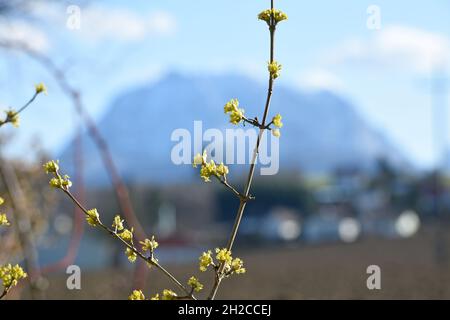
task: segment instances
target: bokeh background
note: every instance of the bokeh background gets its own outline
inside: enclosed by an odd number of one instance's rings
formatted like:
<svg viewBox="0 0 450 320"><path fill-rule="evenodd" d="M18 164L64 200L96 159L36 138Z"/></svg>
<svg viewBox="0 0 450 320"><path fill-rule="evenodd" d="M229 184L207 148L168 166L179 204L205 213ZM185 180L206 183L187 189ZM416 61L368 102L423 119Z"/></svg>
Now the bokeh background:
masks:
<svg viewBox="0 0 450 320"><path fill-rule="evenodd" d="M90 208L97 207L105 223L121 212L139 236L154 234L159 241L158 260L182 280L198 273L198 255L210 248L224 246L239 202L217 183L204 184L191 165L175 165L171 158L173 130L183 128L194 134L194 121L202 120L203 130L229 128L222 106L231 98L238 98L249 116L261 116L265 96L269 39L266 25L255 17L269 5L269 1L105 1L0 0L0 110L19 107L32 96L35 84L44 81L50 94L41 97L21 115L20 128L2 127L0 134L0 195L8 201L7 213L15 227L1 230L0 264L9 261L24 263L30 276L9 298L58 299L125 299L133 288L144 288L149 295L172 285L156 270L148 270L144 264L129 265L121 247L112 239L85 224L84 217L67 198L50 188L41 166L47 159L59 159L63 170L72 176L74 193ZM257 199L248 205L233 254L244 258L248 273L225 282L218 298L269 299L375 299L450 298L449 242L450 178L448 111L450 96L450 2L445 0L421 1L312 1L278 0L275 5L287 13L290 19L278 26L275 57L283 66L282 75L276 82L271 112L283 114L279 174L272 176L256 176L252 192ZM82 269L82 290L66 289L66 267L75 263ZM381 267L381 290L369 290L366 285L368 265ZM247 166L232 166L231 182L242 189ZM213 274L199 274L207 289L212 286Z"/></svg>

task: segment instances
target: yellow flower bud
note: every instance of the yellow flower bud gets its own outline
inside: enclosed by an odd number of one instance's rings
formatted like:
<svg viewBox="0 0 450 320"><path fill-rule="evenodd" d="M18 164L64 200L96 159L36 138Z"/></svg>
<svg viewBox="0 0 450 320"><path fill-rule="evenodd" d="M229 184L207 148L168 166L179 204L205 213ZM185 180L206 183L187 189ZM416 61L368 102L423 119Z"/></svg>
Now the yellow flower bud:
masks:
<svg viewBox="0 0 450 320"><path fill-rule="evenodd" d="M239 101L236 99L231 99L230 101L226 103L224 107L224 111L225 113L230 115L230 122L235 125L242 121L244 117L244 109L239 109Z"/></svg>
<svg viewBox="0 0 450 320"><path fill-rule="evenodd" d="M198 165L202 165L205 161L206 163L206 152L204 152L203 155L199 153L194 157L193 162L193 167L196 168L197 166Z"/></svg>
<svg viewBox="0 0 450 320"><path fill-rule="evenodd" d="M156 241L154 236L152 236L152 239L145 239L144 241L140 241L140 244L142 244L142 250L144 251L148 251L153 252L159 245L157 241Z"/></svg>
<svg viewBox="0 0 450 320"><path fill-rule="evenodd" d="M160 297L158 293L152 297L151 298L150 300L160 300Z"/></svg>
<svg viewBox="0 0 450 320"><path fill-rule="evenodd" d="M133 263L134 262L135 262L137 258L137 254L134 251L127 247L126 251L125 252L126 255L129 261Z"/></svg>
<svg viewBox="0 0 450 320"><path fill-rule="evenodd" d="M9 226L10 224L7 218L6 214L2 213L0 213L0 226Z"/></svg>
<svg viewBox="0 0 450 320"><path fill-rule="evenodd" d="M199 259L200 263L199 262L200 267L200 271L204 272L206 271L208 266L213 264L212 253L210 250L206 252L205 252L201 255Z"/></svg>
<svg viewBox="0 0 450 320"><path fill-rule="evenodd" d="M124 220L121 219L120 215L116 215L113 222L112 227L117 231L115 232L123 230L124 228L123 224Z"/></svg>
<svg viewBox="0 0 450 320"><path fill-rule="evenodd" d="M272 121L275 126L279 128L282 128L283 124L281 120L282 120L282 116L279 114L277 114L277 115L273 117Z"/></svg>
<svg viewBox="0 0 450 320"><path fill-rule="evenodd" d="M216 248L216 259L221 262L224 263L230 264L232 260L231 251L230 251L225 248L222 249Z"/></svg>
<svg viewBox="0 0 450 320"><path fill-rule="evenodd" d="M223 164L222 162L219 166L218 165L216 171L219 176L224 176L228 174L229 172L229 171L228 167Z"/></svg>
<svg viewBox="0 0 450 320"><path fill-rule="evenodd" d="M0 266L0 278L2 282L4 288L9 288L17 285L18 281L27 277L27 273L25 273L23 269L18 265L13 266L10 264L6 264L8 265Z"/></svg>
<svg viewBox="0 0 450 320"><path fill-rule="evenodd" d="M174 300L177 296L177 294L171 290L167 289L164 289L163 292L162 296L162 300Z"/></svg>
<svg viewBox="0 0 450 320"><path fill-rule="evenodd" d="M194 291L198 292L202 290L203 288L203 284L200 283L198 279L193 276L191 277L190 277L188 281L188 285L192 287Z"/></svg>
<svg viewBox="0 0 450 320"><path fill-rule="evenodd" d="M6 111L6 121L4 122L10 122L15 128L19 127L20 121L19 116L17 112L13 110L8 110L10 111Z"/></svg>
<svg viewBox="0 0 450 320"><path fill-rule="evenodd" d="M52 178L49 182L50 186L56 188L61 188L62 186L62 179L56 178Z"/></svg>
<svg viewBox="0 0 450 320"><path fill-rule="evenodd" d="M258 15L258 19L265 21L269 26L271 23L271 18L273 15L275 25L280 22L284 20L287 20L288 18L286 14L280 10L276 9L268 9L263 11Z"/></svg>
<svg viewBox="0 0 450 320"><path fill-rule="evenodd" d="M282 65L275 61L268 63L268 70L272 79L275 79L279 77L281 69L282 69Z"/></svg>
<svg viewBox="0 0 450 320"><path fill-rule="evenodd" d="M45 171L47 174L52 173L56 173L60 170L59 169L58 161L57 161L52 160L48 162L43 166L45 170Z"/></svg>
<svg viewBox="0 0 450 320"><path fill-rule="evenodd" d="M231 270L237 274L242 274L246 272L246 270L243 266L243 261L239 258L235 258L231 263Z"/></svg>
<svg viewBox="0 0 450 320"><path fill-rule="evenodd" d="M129 297L127 298L130 300L145 300L145 297L142 291L143 290L133 290L133 291Z"/></svg>
<svg viewBox="0 0 450 320"><path fill-rule="evenodd" d="M47 90L46 86L42 83L38 83L40 84L35 85L36 94L38 94L43 93L47 95Z"/></svg>
<svg viewBox="0 0 450 320"><path fill-rule="evenodd" d="M132 242L133 237L133 233L134 229L132 227L131 230L125 229L121 234L120 232L119 237L123 239L124 241L128 242Z"/></svg>
<svg viewBox="0 0 450 320"><path fill-rule="evenodd" d="M99 214L96 208L87 211L87 215L86 219L89 225L96 227L100 221L99 218Z"/></svg>

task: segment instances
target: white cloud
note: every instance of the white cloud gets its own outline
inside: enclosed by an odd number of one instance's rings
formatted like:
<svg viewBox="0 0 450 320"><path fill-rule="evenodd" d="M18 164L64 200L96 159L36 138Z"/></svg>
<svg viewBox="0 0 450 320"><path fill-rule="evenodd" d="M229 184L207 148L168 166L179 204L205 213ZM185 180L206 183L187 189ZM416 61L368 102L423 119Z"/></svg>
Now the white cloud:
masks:
<svg viewBox="0 0 450 320"><path fill-rule="evenodd" d="M109 8L97 6L93 6L81 10L81 25L80 34L87 39L93 41L110 40L137 41L149 36L167 36L173 34L176 30L176 21L174 17L168 13L160 11L142 15L127 9L121 8Z"/></svg>
<svg viewBox="0 0 450 320"><path fill-rule="evenodd" d="M353 39L346 42L334 51L330 57L330 61L337 64L346 63L368 63L390 67L394 66L399 67L406 68L413 71L422 73L429 72L434 69L444 68L450 64L450 39L444 35L428 32L420 29L403 26L390 26L373 33L373 37L369 40Z"/></svg>
<svg viewBox="0 0 450 320"><path fill-rule="evenodd" d="M36 26L23 21L17 20L2 20L0 23L0 40L7 41L16 41L20 42L25 43L32 49L40 52L44 52L48 50L50 46L49 40L45 33Z"/></svg>
<svg viewBox="0 0 450 320"><path fill-rule="evenodd" d="M158 11L151 13L147 23L148 27L151 31L151 32L156 33L160 35L171 35L175 33L177 26L175 17L168 13L163 11Z"/></svg>
<svg viewBox="0 0 450 320"><path fill-rule="evenodd" d="M300 77L299 81L299 85L303 88L315 90L320 90L322 89L337 92L343 90L344 86L340 78L331 72L326 70L320 69L315 69L306 72Z"/></svg>
<svg viewBox="0 0 450 320"><path fill-rule="evenodd" d="M169 36L175 33L177 28L177 23L175 17L168 13L163 11L156 11L144 13L140 13L124 8L117 8L95 5L85 7L81 7L81 19L80 30L67 30L79 36L81 40L85 40L90 42L107 41L139 41L145 39L146 37ZM4 19L0 20L0 39L12 41L21 41L26 43L32 48L39 51L44 52L48 50L50 46L50 41L48 36L53 34L50 31L56 27L65 28L70 15L66 10L66 7L56 3L45 3L37 2L30 6L30 10L37 19L35 24L33 20L27 21L20 19Z"/></svg>

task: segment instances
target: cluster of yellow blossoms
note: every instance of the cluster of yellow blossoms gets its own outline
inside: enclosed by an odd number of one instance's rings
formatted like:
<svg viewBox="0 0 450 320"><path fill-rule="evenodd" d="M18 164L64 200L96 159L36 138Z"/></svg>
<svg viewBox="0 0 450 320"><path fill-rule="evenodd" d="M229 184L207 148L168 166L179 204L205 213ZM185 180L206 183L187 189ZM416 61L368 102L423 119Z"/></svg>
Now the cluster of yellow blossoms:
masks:
<svg viewBox="0 0 450 320"><path fill-rule="evenodd" d="M154 250L159 246L158 242L155 239L153 235L151 240L147 238L143 241L138 242L142 245L142 249L144 252L148 251L153 255ZM128 243L133 244L133 228L130 229L132 230L125 229L122 233L118 234L118 236ZM128 259L132 263L136 261L137 257L137 253L133 250L131 248L127 247L125 253ZM154 259L153 256L152 259ZM151 266L150 263L149 266Z"/></svg>
<svg viewBox="0 0 450 320"><path fill-rule="evenodd" d="M268 62L268 70L272 79L276 79L280 76L280 72L282 68L282 65L277 62L278 61Z"/></svg>
<svg viewBox="0 0 450 320"><path fill-rule="evenodd" d="M150 300L174 300L178 298L178 295L173 291L168 289L164 289L161 295L158 293L151 297ZM200 281L196 278L197 277L191 276L187 282L190 287L192 288L192 292L198 292L202 290L204 285L200 283ZM146 300L146 298L142 290L133 290L133 292L129 295L128 299L131 300Z"/></svg>
<svg viewBox="0 0 450 320"><path fill-rule="evenodd" d="M158 242L156 241L154 236L152 236L151 240L149 239L145 239L144 241L140 241L141 246L142 244L142 249L144 252L148 251L152 253L153 253L155 249L159 246Z"/></svg>
<svg viewBox="0 0 450 320"><path fill-rule="evenodd" d="M5 213L0 213L0 226L9 226L10 224ZM4 203L4 199L0 197L0 206Z"/></svg>
<svg viewBox="0 0 450 320"><path fill-rule="evenodd" d="M70 177L67 175L61 176L59 173L59 166L58 161L57 161L52 160L43 165L45 172L48 174L53 174L54 176L50 181L49 183L51 187L67 190L72 186L72 182L70 181Z"/></svg>
<svg viewBox="0 0 450 320"><path fill-rule="evenodd" d="M157 292L157 294L150 298L150 300L175 300L178 296L176 293L171 290L165 288L160 296Z"/></svg>
<svg viewBox="0 0 450 320"><path fill-rule="evenodd" d="M235 125L241 122L244 118L244 114L245 110L239 108L239 101L236 99L232 99L224 105L224 113L230 115L230 123L235 124Z"/></svg>
<svg viewBox="0 0 450 320"><path fill-rule="evenodd" d="M133 290L133 292L129 295L128 299L131 300L145 300L145 296L142 291L143 290Z"/></svg>
<svg viewBox="0 0 450 320"><path fill-rule="evenodd" d="M59 161L57 160L58 161L51 160L44 164L43 166L45 170L46 174L52 173L55 174L59 172Z"/></svg>
<svg viewBox="0 0 450 320"><path fill-rule="evenodd" d="M10 224L7 218L6 214L2 213L0 213L0 226L9 226Z"/></svg>
<svg viewBox="0 0 450 320"><path fill-rule="evenodd" d="M221 248L215 248L216 255L216 259L218 263L215 263L213 258L212 251L208 250L207 252L203 252L199 259L199 267L200 271L205 272L209 266L213 266L214 268L218 268L220 264L224 264L224 272L225 276L229 276L233 274L242 274L246 272L243 261L239 258L233 258L231 252L225 248L219 249Z"/></svg>
<svg viewBox="0 0 450 320"><path fill-rule="evenodd" d="M5 110L6 116L6 117L4 121L1 121L0 119L0 125L10 122L14 127L18 128L20 124L20 120L19 115L16 111L12 110L7 110L6 112Z"/></svg>
<svg viewBox="0 0 450 320"><path fill-rule="evenodd" d="M211 159L208 163L206 151L204 151L203 154L198 154L194 157L193 162L193 167L196 168L199 164L201 167L200 174L201 178L203 178L205 182L211 182L210 177L215 176L220 179L225 178L229 171L228 167L222 163L218 165Z"/></svg>
<svg viewBox="0 0 450 320"><path fill-rule="evenodd" d="M284 20L287 20L288 18L286 14L280 10L276 9L267 9L258 14L258 19L261 20L265 21L268 25L271 25L271 17L273 17L274 21L275 25L276 24Z"/></svg>
<svg viewBox="0 0 450 320"><path fill-rule="evenodd" d="M177 296L177 294L171 290L165 289L161 295L161 297L158 292L157 294L150 298L150 300L174 300ZM142 291L143 290L133 290L133 291L128 298L130 300L146 300L146 298Z"/></svg>
<svg viewBox="0 0 450 320"><path fill-rule="evenodd" d="M164 289L161 295L158 293L149 299L152 300L174 300L177 298L177 294L171 290L167 289ZM146 298L142 291L143 290L134 290L128 298L130 300L146 300Z"/></svg>
<svg viewBox="0 0 450 320"><path fill-rule="evenodd" d="M116 215L113 221L112 226L114 229L115 234L127 243L133 246L133 234L134 230L133 228L129 229L125 228L123 224L124 220L119 216L121 215ZM154 236L150 239L145 239L139 242L142 246L142 252L149 252L153 255L154 250L159 246L158 242L156 241ZM135 262L137 258L137 254L135 250L134 250L127 246L125 253L127 257L130 262Z"/></svg>
<svg viewBox="0 0 450 320"><path fill-rule="evenodd" d="M273 117L272 122L275 127L277 127L277 129L273 129L271 130L273 135L276 137L280 137L281 134L279 128L280 128L284 125L283 124L281 120L282 120L282 116L279 114L277 114L277 115Z"/></svg>
<svg viewBox="0 0 450 320"><path fill-rule="evenodd" d="M87 210L86 215L86 220L89 225L95 227L100 223L100 219L98 211L95 207L94 209Z"/></svg>
<svg viewBox="0 0 450 320"><path fill-rule="evenodd" d="M0 266L0 279L2 280L2 284L4 288L6 291L10 288L17 285L18 281L27 277L27 273L25 273L23 269L18 265L16 264L17 265L6 264L8 265Z"/></svg>
<svg viewBox="0 0 450 320"><path fill-rule="evenodd" d="M102 224L98 210L94 208L86 211L85 210L86 220L89 225L95 227L100 226L108 230L128 244L131 245L126 248L125 254L130 262L135 262L138 255L133 243L133 228L129 229L124 227L124 220L118 215L115 216L112 223L113 230L108 229L105 225ZM70 194L68 191L72 184L67 175L62 176L59 172L59 165L58 161L51 160L43 166L47 174L53 174L54 176L50 181L50 186L61 189ZM152 255L154 250L159 246L154 237L150 238L140 242L143 252L149 251Z"/></svg>
<svg viewBox="0 0 450 320"><path fill-rule="evenodd" d="M202 290L203 288L203 284L201 284L199 280L195 277L194 276L190 277L188 281L188 285L196 292L198 292Z"/></svg>
<svg viewBox="0 0 450 320"><path fill-rule="evenodd" d="M121 219L120 215L116 215L113 221L112 227L113 227L116 233L118 232L116 231L122 231L124 228L123 224L124 220Z"/></svg>
<svg viewBox="0 0 450 320"><path fill-rule="evenodd" d="M63 175L65 176L56 177L51 179L49 183L50 185L51 186L55 188L67 189L71 187L72 186L72 182L70 181L70 177L67 175Z"/></svg>
<svg viewBox="0 0 450 320"><path fill-rule="evenodd" d="M48 94L46 86L42 83L38 83L40 84L35 85L35 90L36 94L44 93L46 95Z"/></svg>
<svg viewBox="0 0 450 320"><path fill-rule="evenodd" d="M3 291L5 295L8 292L10 288L17 285L18 281L22 279L27 277L27 275L24 271L20 266L16 264L16 265L7 264L0 267L0 280L2 281ZM5 213L0 213L0 226L9 226L10 224ZM4 199L0 197L0 205L3 205Z"/></svg>

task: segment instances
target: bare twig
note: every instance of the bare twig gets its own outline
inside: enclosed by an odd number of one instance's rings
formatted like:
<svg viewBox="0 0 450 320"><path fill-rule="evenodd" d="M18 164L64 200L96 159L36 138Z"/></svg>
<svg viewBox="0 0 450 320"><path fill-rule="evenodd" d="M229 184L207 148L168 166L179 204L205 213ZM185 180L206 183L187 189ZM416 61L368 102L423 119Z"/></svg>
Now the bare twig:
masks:
<svg viewBox="0 0 450 320"><path fill-rule="evenodd" d="M12 116L9 114L7 114L6 120L0 121L0 127L8 123L14 122L13 121L13 117L17 116L22 112L35 100L39 93L37 92L35 92L31 99L23 106L17 111L12 111Z"/></svg>
<svg viewBox="0 0 450 320"><path fill-rule="evenodd" d="M157 260L153 258L153 254L147 257L135 247L133 243L130 243L126 241L119 236L116 231L111 229L105 225L100 221L97 222L99 228L100 227L112 236L117 239L128 248L134 252L140 258L147 263L154 266L158 269L170 279L175 284L192 299L196 300L191 291L189 290L182 284L168 271L162 266L161 266ZM62 188L63 192L89 217L88 211L72 194L68 189Z"/></svg>

